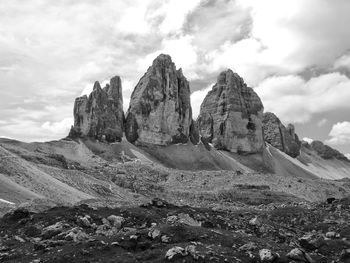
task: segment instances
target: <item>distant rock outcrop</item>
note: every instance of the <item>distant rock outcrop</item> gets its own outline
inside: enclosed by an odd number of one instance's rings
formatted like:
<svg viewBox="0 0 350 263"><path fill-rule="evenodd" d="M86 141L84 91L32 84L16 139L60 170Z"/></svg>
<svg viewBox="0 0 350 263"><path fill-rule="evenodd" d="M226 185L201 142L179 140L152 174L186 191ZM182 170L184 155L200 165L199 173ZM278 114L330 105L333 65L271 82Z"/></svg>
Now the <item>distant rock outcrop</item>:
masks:
<svg viewBox="0 0 350 263"><path fill-rule="evenodd" d="M260 99L253 89L247 86L239 75L230 70L221 73L218 77L217 82L209 92L201 105L200 114L198 120L200 135L204 143L212 143L216 148L241 153L252 153L261 152L264 146L262 129L263 105Z"/></svg>
<svg viewBox="0 0 350 263"><path fill-rule="evenodd" d="M290 124L286 127L282 124L278 117L273 113L269 112L265 112L263 120L263 126L264 140L271 145L276 148L284 152L294 158L300 154L301 143L298 138L299 137L295 134L295 130L294 125Z"/></svg>
<svg viewBox="0 0 350 263"><path fill-rule="evenodd" d="M92 137L101 140L105 140L109 142L120 141L123 136L124 120L123 105L122 88L120 76L116 76L111 79L109 84L108 84L102 89L98 81L95 82L93 89L88 98L86 95L76 98L74 108L74 125L71 129L69 137Z"/></svg>
<svg viewBox="0 0 350 263"><path fill-rule="evenodd" d="M337 150L330 147L330 146L323 144L323 142L319 141L312 141L311 144L308 145L311 147L306 147L313 150L322 158L325 159L336 159L350 162L348 158L347 160L347 157Z"/></svg>
<svg viewBox="0 0 350 263"><path fill-rule="evenodd" d="M190 103L190 89L188 81L184 76L181 69L177 70L169 55L160 54L153 62L152 66L150 66L144 76L140 79L133 92L130 101L130 105L127 113L126 120L125 134L128 141L137 144L145 144L166 145L174 143L186 143L190 137L190 129L192 122L192 111Z"/></svg>

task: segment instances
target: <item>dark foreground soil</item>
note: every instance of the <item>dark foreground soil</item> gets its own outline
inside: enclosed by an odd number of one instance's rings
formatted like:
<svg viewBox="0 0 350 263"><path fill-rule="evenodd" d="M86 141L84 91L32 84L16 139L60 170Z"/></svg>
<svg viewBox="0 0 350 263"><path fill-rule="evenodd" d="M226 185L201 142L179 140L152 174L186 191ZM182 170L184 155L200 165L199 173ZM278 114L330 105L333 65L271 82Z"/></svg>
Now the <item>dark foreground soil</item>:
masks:
<svg viewBox="0 0 350 263"><path fill-rule="evenodd" d="M236 211L216 211L209 209L174 206L160 200L154 200L150 203L139 207L126 207L114 209L106 208L93 209L85 205L73 207L56 207L41 213L31 213L25 210L16 210L4 216L0 221L0 262L102 262L273 262L277 263L286 262L350 262L350 201L345 199L335 201L330 204L293 204L257 206Z"/></svg>

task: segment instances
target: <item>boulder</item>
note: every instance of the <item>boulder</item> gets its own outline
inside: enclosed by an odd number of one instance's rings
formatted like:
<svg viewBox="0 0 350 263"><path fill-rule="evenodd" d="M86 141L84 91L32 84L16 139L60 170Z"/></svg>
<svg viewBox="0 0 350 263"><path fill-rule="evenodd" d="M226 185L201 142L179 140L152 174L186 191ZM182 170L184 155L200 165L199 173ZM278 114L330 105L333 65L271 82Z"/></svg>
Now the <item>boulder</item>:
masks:
<svg viewBox="0 0 350 263"><path fill-rule="evenodd" d="M110 84L108 84L102 89L98 81L95 82L93 90L89 96L78 97L75 101L74 110L74 125L71 129L69 137L89 137L110 142L120 141L123 136L124 119L122 89L121 80L119 76L111 78Z"/></svg>
<svg viewBox="0 0 350 263"><path fill-rule="evenodd" d="M262 152L264 145L262 131L263 105L260 99L253 89L247 86L241 77L236 73L229 69L221 73L218 77L217 82L209 92L201 105L198 121L199 129L201 137L203 143L212 143L216 148L240 153L251 153Z"/></svg>
<svg viewBox="0 0 350 263"><path fill-rule="evenodd" d="M130 104L126 118L125 135L129 142L139 145L149 144L158 145L166 145L180 143L187 143L190 136L190 127L192 123L192 111L190 103L190 90L189 83L183 74L181 69L177 70L169 55L160 54L153 62L152 66L150 66L144 76L140 79L133 92L130 100Z"/></svg>
<svg viewBox="0 0 350 263"><path fill-rule="evenodd" d="M263 119L263 126L264 140L271 145L276 148L284 152L294 158L299 156L300 152L301 144L297 135L296 135L294 126L290 123L286 128L275 114L270 112L265 112Z"/></svg>

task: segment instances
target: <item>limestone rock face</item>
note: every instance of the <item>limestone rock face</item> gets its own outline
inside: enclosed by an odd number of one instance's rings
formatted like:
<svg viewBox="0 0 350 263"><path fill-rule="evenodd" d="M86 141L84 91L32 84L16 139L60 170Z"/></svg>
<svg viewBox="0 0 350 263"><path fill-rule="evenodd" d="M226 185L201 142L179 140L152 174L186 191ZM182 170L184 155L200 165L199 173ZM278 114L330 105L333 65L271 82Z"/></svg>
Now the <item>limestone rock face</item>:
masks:
<svg viewBox="0 0 350 263"><path fill-rule="evenodd" d="M199 143L200 139L199 129L198 124L196 121L192 120L190 127L190 141L195 145Z"/></svg>
<svg viewBox="0 0 350 263"><path fill-rule="evenodd" d="M312 141L310 145L311 149L317 152L318 155L324 159L336 159L345 161L349 161L347 158L347 157L337 150L330 147L330 146L323 144L323 142L319 141Z"/></svg>
<svg viewBox="0 0 350 263"><path fill-rule="evenodd" d="M241 153L254 153L263 151L264 143L262 129L263 105L260 99L253 89L247 86L239 75L230 70L221 73L218 77L217 82L209 92L201 105L200 114L198 118L199 130L203 143L212 143L216 148Z"/></svg>
<svg viewBox="0 0 350 263"><path fill-rule="evenodd" d="M93 89L88 98L86 95L76 98L74 108L74 125L71 129L69 136L72 137L92 137L101 140L105 140L109 142L120 141L123 135L124 119L122 89L121 80L119 76L111 78L110 84L108 84L102 89L98 81L95 82Z"/></svg>
<svg viewBox="0 0 350 263"><path fill-rule="evenodd" d="M294 158L300 154L301 143L297 135L296 135L294 126L290 123L286 128L282 123L278 117L274 114L270 112L265 112L263 122L264 140L270 144L274 147L284 152L290 156Z"/></svg>
<svg viewBox="0 0 350 263"><path fill-rule="evenodd" d="M190 103L190 89L188 81L184 76L181 69L177 70L169 55L160 54L154 61L145 74L139 81L132 94L129 107L126 118L125 134L128 141L137 144L145 144L166 145L174 143L186 143L189 139L192 120L192 111Z"/></svg>

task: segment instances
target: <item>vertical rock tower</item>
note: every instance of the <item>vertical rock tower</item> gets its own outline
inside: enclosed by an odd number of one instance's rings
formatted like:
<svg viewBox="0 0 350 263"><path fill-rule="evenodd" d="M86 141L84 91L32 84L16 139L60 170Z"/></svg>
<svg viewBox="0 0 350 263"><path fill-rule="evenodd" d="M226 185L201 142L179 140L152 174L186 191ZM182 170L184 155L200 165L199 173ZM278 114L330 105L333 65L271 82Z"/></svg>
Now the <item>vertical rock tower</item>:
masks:
<svg viewBox="0 0 350 263"><path fill-rule="evenodd" d="M174 143L185 143L189 140L190 134L190 128L192 121L192 111L190 103L190 89L188 81L184 76L181 69L177 70L169 55L161 54L154 60L152 65L138 82L132 94L128 111L126 115L125 134L128 141L137 144L145 144L166 145Z"/></svg>
<svg viewBox="0 0 350 263"><path fill-rule="evenodd" d="M110 84L108 84L102 89L98 81L95 82L93 89L88 98L86 95L76 98L74 106L74 125L71 129L69 137L90 137L101 140L105 140L109 142L122 141L124 124L123 101L121 80L119 76L115 76L110 80Z"/></svg>
<svg viewBox="0 0 350 263"><path fill-rule="evenodd" d="M276 148L284 152L294 158L300 154L301 143L298 138L298 137L295 133L295 127L290 123L286 128L275 114L270 112L264 113L263 124L264 140Z"/></svg>
<svg viewBox="0 0 350 263"><path fill-rule="evenodd" d="M253 89L247 86L239 75L229 69L219 74L217 82L209 92L201 105L200 112L198 119L200 134L204 143L212 143L216 148L241 153L251 153L262 152L264 145L262 127L263 109L263 105L260 99Z"/></svg>

